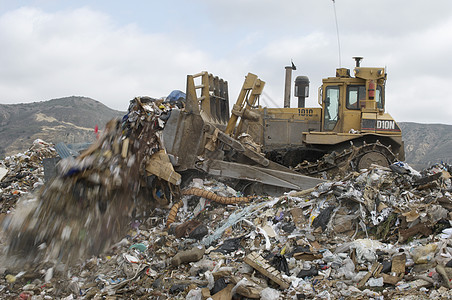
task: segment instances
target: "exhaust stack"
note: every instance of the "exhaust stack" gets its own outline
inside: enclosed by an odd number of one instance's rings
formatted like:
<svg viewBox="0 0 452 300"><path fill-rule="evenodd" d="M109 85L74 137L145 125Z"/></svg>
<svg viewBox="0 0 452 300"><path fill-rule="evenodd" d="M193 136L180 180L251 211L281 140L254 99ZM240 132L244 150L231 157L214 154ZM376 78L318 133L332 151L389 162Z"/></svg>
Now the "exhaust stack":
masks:
<svg viewBox="0 0 452 300"><path fill-rule="evenodd" d="M354 61L355 59L356 66L357 68L360 67L360 63L363 58L364 57L353 57Z"/></svg>
<svg viewBox="0 0 452 300"><path fill-rule="evenodd" d="M291 89L292 71L297 69L293 62L291 62L291 66L286 66L285 69L286 70L285 83L284 103L284 108L289 108L290 106L290 99Z"/></svg>
<svg viewBox="0 0 452 300"><path fill-rule="evenodd" d="M309 84L310 82L308 77L306 76L297 76L295 80L295 92L294 90L295 97L298 97L298 108L305 108L305 98L310 96L309 95Z"/></svg>

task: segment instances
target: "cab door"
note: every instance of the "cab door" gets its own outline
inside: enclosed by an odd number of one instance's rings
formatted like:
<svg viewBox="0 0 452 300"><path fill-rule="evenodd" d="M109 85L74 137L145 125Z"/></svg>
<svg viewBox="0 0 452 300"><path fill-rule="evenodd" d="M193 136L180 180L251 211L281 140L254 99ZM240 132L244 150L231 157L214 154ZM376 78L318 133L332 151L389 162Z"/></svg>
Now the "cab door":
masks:
<svg viewBox="0 0 452 300"><path fill-rule="evenodd" d="M322 125L323 131L335 131L339 120L339 116L340 94L340 87L337 85L329 85L331 86L326 86L324 94L323 105L323 116Z"/></svg>

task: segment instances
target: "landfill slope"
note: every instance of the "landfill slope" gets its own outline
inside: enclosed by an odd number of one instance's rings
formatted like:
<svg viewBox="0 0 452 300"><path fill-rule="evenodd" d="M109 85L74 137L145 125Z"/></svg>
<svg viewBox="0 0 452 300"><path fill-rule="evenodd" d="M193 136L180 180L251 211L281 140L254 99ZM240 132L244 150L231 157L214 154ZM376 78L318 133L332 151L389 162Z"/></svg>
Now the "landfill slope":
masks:
<svg viewBox="0 0 452 300"><path fill-rule="evenodd" d="M93 142L96 136L94 132L96 124L101 129L111 118L121 117L124 113L110 109L99 102L89 98L72 96L74 97L69 97L38 102L22 104L0 104L0 139L2 142L0 146L0 158L22 152L26 151L30 144L36 139L41 139L47 142L58 143L58 142L75 143Z"/></svg>

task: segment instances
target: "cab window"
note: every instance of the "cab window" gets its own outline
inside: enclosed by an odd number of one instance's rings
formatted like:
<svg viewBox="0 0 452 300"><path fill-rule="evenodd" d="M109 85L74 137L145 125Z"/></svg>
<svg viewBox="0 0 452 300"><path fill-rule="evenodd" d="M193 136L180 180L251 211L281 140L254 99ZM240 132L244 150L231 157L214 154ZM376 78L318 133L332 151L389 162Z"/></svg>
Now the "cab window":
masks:
<svg viewBox="0 0 452 300"><path fill-rule="evenodd" d="M376 104L378 109L383 109L384 105L383 106L382 86L378 85L376 90L375 101L376 99Z"/></svg>
<svg viewBox="0 0 452 300"><path fill-rule="evenodd" d="M366 96L366 90L364 85L352 85L347 87L346 108L349 109L360 109L360 106L359 101L361 100L365 100Z"/></svg>
<svg viewBox="0 0 452 300"><path fill-rule="evenodd" d="M329 131L333 130L336 125L338 121L339 115L339 86L328 86L325 91L324 108L325 106L324 113L324 130Z"/></svg>

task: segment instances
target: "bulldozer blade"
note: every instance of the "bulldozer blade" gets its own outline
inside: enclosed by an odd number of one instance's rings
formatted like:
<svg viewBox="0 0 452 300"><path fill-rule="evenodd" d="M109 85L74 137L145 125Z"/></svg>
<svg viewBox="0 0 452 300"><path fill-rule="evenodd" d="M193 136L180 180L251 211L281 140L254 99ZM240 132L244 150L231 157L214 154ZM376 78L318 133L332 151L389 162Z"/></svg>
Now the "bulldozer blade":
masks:
<svg viewBox="0 0 452 300"><path fill-rule="evenodd" d="M303 190L312 188L321 183L325 182L325 180L302 175L287 169L287 171L277 170L242 164L217 160L204 160L201 165L198 165L202 170L209 174L222 177L226 177L253 181L275 186L296 190Z"/></svg>

